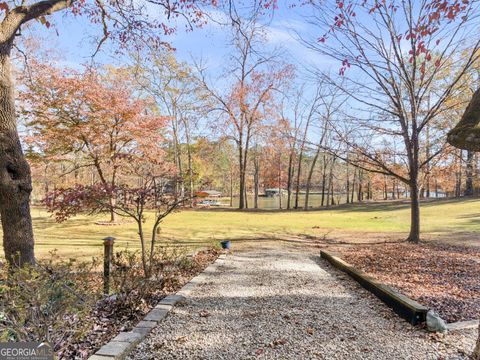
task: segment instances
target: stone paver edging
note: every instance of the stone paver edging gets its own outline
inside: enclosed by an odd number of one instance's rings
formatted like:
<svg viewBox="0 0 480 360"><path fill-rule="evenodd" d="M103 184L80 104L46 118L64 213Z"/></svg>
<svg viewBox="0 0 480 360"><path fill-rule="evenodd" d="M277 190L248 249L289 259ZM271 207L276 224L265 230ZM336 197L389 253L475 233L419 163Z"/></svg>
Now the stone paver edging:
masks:
<svg viewBox="0 0 480 360"><path fill-rule="evenodd" d="M475 329L479 327L480 320L468 320L466 321L460 321L452 323L447 323L447 329L450 331L455 331L471 329Z"/></svg>
<svg viewBox="0 0 480 360"><path fill-rule="evenodd" d="M121 332L109 342L104 345L93 355L88 358L90 360L101 360L124 359L151 331L155 327L163 320L175 305L185 300L191 293L197 284L203 282L208 274L215 272L217 267L222 264L227 254L221 254L214 263L210 264L205 270L193 278L186 284L175 294L166 296L129 332Z"/></svg>

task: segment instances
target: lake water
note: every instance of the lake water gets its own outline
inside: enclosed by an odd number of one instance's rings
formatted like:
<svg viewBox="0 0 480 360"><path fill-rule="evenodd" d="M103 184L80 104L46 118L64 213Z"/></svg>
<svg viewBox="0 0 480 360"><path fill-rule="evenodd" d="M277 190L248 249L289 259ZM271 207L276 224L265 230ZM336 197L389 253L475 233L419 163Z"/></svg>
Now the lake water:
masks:
<svg viewBox="0 0 480 360"><path fill-rule="evenodd" d="M280 203L280 197L279 196L275 197L258 197L258 204L260 209L279 209ZM309 207L321 207L321 194L309 194ZM299 198L299 208L303 208L305 199L305 195L300 193ZM248 196L247 199L249 208L253 208L254 204L254 196ZM281 201L283 210L287 208L287 196L283 195ZM339 197L342 203L346 202L345 201L345 196L337 195L336 194L335 199L336 203ZM239 202L239 198L233 198L233 206L238 207ZM222 204L229 204L229 198L223 198L221 201ZM295 203L295 198L293 195L291 198L291 208L293 208ZM326 202L326 195L325 197L325 204Z"/></svg>

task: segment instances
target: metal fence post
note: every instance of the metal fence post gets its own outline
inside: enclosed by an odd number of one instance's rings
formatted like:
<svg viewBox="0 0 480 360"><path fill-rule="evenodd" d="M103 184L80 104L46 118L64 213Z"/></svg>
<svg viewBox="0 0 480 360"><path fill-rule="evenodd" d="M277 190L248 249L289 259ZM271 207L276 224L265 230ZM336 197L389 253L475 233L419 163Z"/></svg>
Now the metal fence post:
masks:
<svg viewBox="0 0 480 360"><path fill-rule="evenodd" d="M103 275L104 287L104 294L108 295L109 294L110 286L109 287L110 279L110 268L113 255L113 247L115 239L114 237L107 237L103 239L104 241L104 271Z"/></svg>

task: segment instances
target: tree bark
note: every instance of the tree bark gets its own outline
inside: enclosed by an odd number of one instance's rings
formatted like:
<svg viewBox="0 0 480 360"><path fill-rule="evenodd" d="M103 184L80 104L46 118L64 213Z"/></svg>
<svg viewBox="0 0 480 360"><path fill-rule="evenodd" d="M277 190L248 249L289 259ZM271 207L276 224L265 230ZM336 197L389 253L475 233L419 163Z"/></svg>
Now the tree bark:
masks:
<svg viewBox="0 0 480 360"><path fill-rule="evenodd" d="M462 172L462 170L463 152L460 148L459 153L459 157L457 160L457 170L456 174L455 193L455 197L460 197L461 195Z"/></svg>
<svg viewBox="0 0 480 360"><path fill-rule="evenodd" d="M293 208L298 209L299 200L300 184L300 180L302 164L303 159L304 143L302 143L302 146L300 150L297 167L296 181L295 190L295 204Z"/></svg>
<svg viewBox="0 0 480 360"><path fill-rule="evenodd" d="M287 180L287 209L290 209L291 205L291 192L292 180L294 173L293 164L294 150L290 151L288 167Z"/></svg>
<svg viewBox="0 0 480 360"><path fill-rule="evenodd" d="M189 124L186 117L182 117L183 122L185 130L186 139L187 155L188 168L189 184L189 189L190 207L194 207L194 191L193 168L192 153L191 144Z"/></svg>
<svg viewBox="0 0 480 360"><path fill-rule="evenodd" d="M363 170L359 170L358 179L358 185L357 196L357 200L358 202L362 202L363 200Z"/></svg>
<svg viewBox="0 0 480 360"><path fill-rule="evenodd" d="M110 202L110 221L111 223L115 223L116 221L116 214L114 210L114 209L116 205L116 200L115 196L111 196L110 199L109 204Z"/></svg>
<svg viewBox="0 0 480 360"><path fill-rule="evenodd" d="M350 203L349 194L350 187L349 170L349 164L347 160L346 167L346 192L347 196L346 197L346 203L348 204ZM347 158L348 160L348 156L347 154Z"/></svg>
<svg viewBox="0 0 480 360"><path fill-rule="evenodd" d="M314 169L320 153L320 148L319 146L312 161L307 180L305 198L304 206L304 210L308 210L309 206L309 196L310 192L311 182L313 175Z"/></svg>
<svg viewBox="0 0 480 360"><path fill-rule="evenodd" d="M323 158L323 162L322 181L322 189L321 204L322 208L324 206L325 196L325 188L327 176L326 174L327 166L326 156L324 153Z"/></svg>
<svg viewBox="0 0 480 360"><path fill-rule="evenodd" d="M332 163L330 168L329 179L329 200L327 200L327 207L330 199L330 205L335 205L334 194L334 186L333 182L334 178L334 168L336 160L335 156L332 160Z"/></svg>
<svg viewBox="0 0 480 360"><path fill-rule="evenodd" d="M244 209L245 207L245 182L244 180L245 176L243 164L243 147L239 145L239 174L239 209ZM241 140L240 138L240 142L241 144Z"/></svg>
<svg viewBox="0 0 480 360"><path fill-rule="evenodd" d="M259 185L259 183L260 167L258 157L258 150L257 146L255 150L254 165L254 208L258 210Z"/></svg>
<svg viewBox="0 0 480 360"><path fill-rule="evenodd" d="M384 200L387 200L388 198L388 193L387 178L385 174L384 177L384 197L383 195Z"/></svg>
<svg viewBox="0 0 480 360"><path fill-rule="evenodd" d="M473 194L473 166L474 152L472 151L467 151L466 166L465 174L466 180L465 185L464 196L472 196Z"/></svg>
<svg viewBox="0 0 480 360"><path fill-rule="evenodd" d="M31 264L35 262L34 253L34 240L30 210L30 197L32 190L30 169L22 150L16 125L16 119L13 84L11 76L11 70L10 53L13 41L11 38L8 42L0 45L0 211L3 233L3 243L6 260L11 264L17 264L21 266L25 264Z"/></svg>
<svg viewBox="0 0 480 360"><path fill-rule="evenodd" d="M279 209L282 209L282 197L281 180L281 154L279 154L278 165L278 185L279 195L278 193L279 199Z"/></svg>
<svg viewBox="0 0 480 360"><path fill-rule="evenodd" d="M354 201L355 187L357 172L357 168L354 168L354 171L352 183L351 195L351 199L350 203L352 203L352 205ZM348 197L348 194L347 195Z"/></svg>
<svg viewBox="0 0 480 360"><path fill-rule="evenodd" d="M233 207L233 171L231 171L230 174L230 207Z"/></svg>
<svg viewBox="0 0 480 360"><path fill-rule="evenodd" d="M420 219L419 196L419 192L417 178L415 177L411 180L410 185L411 209L411 216L410 233L407 239L410 242L419 243L420 239Z"/></svg>

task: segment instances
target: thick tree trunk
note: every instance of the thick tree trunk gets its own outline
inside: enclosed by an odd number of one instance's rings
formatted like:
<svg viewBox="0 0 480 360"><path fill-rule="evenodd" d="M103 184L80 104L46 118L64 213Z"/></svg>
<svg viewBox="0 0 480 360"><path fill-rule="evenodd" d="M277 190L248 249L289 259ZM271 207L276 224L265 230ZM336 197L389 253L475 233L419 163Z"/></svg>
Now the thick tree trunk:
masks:
<svg viewBox="0 0 480 360"><path fill-rule="evenodd" d="M417 133L415 131L411 140L411 146L409 154L409 184L411 208L411 214L410 233L407 239L408 242L419 243L420 239L420 218L419 195L419 187L418 180L420 167L418 158L419 150L419 145ZM416 129L416 125L413 121L413 129Z"/></svg>
<svg viewBox="0 0 480 360"><path fill-rule="evenodd" d="M9 263L23 265L35 262L34 253L34 241L30 208L30 195L32 190L30 168L24 156L17 131L13 85L11 77L11 68L10 57L11 43L0 45L0 213L3 232L3 244L6 259Z"/></svg>
<svg viewBox="0 0 480 360"><path fill-rule="evenodd" d="M415 177L411 180L410 185L411 209L411 216L410 233L407 239L410 242L419 243L420 239L420 219L419 196L419 192L417 179Z"/></svg>

